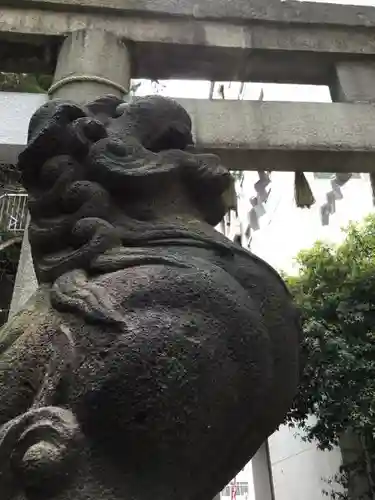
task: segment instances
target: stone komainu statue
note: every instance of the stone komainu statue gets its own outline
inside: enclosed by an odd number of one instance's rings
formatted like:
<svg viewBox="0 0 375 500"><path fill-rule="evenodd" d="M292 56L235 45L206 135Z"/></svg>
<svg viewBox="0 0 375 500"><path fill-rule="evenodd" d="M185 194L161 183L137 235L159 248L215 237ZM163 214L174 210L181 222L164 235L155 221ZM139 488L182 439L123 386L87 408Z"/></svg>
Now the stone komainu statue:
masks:
<svg viewBox="0 0 375 500"><path fill-rule="evenodd" d="M39 290L20 313L10 320L0 335L0 497L6 500L210 500L252 456L283 419L295 393L298 381L299 319L282 279L265 262L233 243L213 229L226 212L223 194L231 187L232 178L216 156L193 154L190 118L184 109L172 100L159 97L140 98L127 104L109 95L82 108L70 102L52 101L42 107L31 120L28 145L19 160L24 185L28 192L31 217L29 233L35 267L40 284Z"/></svg>

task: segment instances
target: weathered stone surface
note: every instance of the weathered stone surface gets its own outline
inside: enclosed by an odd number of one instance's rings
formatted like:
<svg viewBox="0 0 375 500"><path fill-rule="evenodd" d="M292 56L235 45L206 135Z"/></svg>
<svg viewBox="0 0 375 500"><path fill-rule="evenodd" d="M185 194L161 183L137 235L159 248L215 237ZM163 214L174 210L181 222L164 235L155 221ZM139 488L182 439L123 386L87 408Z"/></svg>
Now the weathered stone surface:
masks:
<svg viewBox="0 0 375 500"><path fill-rule="evenodd" d="M334 84L332 87L332 97L334 101L339 102L369 103L374 104L375 100L375 88L374 84L375 80L375 64L366 64L362 62L357 62L353 62L337 63L335 67L335 75Z"/></svg>
<svg viewBox="0 0 375 500"><path fill-rule="evenodd" d="M219 154L222 163L230 170L267 170L271 164L274 171L284 171L369 172L373 170L375 151L375 107L367 104L330 103L291 103L240 101L242 102L218 100L207 102L203 100L180 99L176 100L189 112L193 123L193 136L199 152ZM31 94L16 94L4 93L0 97L0 106L3 110L4 127L0 145L0 156L10 163L15 162L18 155L24 147L26 140L26 132L22 121L25 116L29 119L34 111L47 100L47 96ZM236 121L226 118L236 116ZM277 125L283 123L283 128Z"/></svg>
<svg viewBox="0 0 375 500"><path fill-rule="evenodd" d="M83 107L64 101L52 101L41 108L31 120L28 146L18 161L30 199L31 222L29 232L35 266L41 287L25 308L6 325L0 335L0 491L4 500L123 500L129 498L167 500L212 498L250 458L283 418L297 387L300 325L288 291L277 273L260 259L223 237L212 228L226 211L223 195L233 181L216 156L194 154L190 117L177 102L158 97L145 98L126 104L111 96ZM223 436L230 436L230 441L223 448Z"/></svg>
<svg viewBox="0 0 375 500"><path fill-rule="evenodd" d="M79 30L72 33L65 40L60 50L55 72L53 85L50 91L50 96L54 98L61 98L83 104L93 100L98 96L111 93L121 98L128 93L130 84L130 55L124 42L110 32L101 30L90 29L88 30Z"/></svg>
<svg viewBox="0 0 375 500"><path fill-rule="evenodd" d="M320 151L328 150L345 151L375 151L375 108L369 105L359 104L357 106L339 103L311 103L240 101L236 100L180 99L180 101L194 119L194 129L197 146L206 149L252 149L256 150L269 149L287 149L291 151L305 150Z"/></svg>
<svg viewBox="0 0 375 500"><path fill-rule="evenodd" d="M3 4L10 4L16 7L41 7L59 10L66 10L77 11L81 10L123 13L135 13L177 16L183 15L198 18L221 18L232 19L282 21L309 24L342 24L350 26L363 26L367 27L375 25L375 9L371 7L346 5L333 5L329 3L271 0L220 0L202 0L198 3L194 0L155 0L151 2L144 0L87 0L10 0L3 0Z"/></svg>
<svg viewBox="0 0 375 500"><path fill-rule="evenodd" d="M14 285L13 294L9 312L9 316L11 316L17 312L28 300L35 292L38 285L35 273L31 254L31 250L27 231L24 231L22 246L18 266L16 278Z"/></svg>
<svg viewBox="0 0 375 500"><path fill-rule="evenodd" d="M375 9L299 2L281 2L270 7L245 1L201 2L118 2L118 9L112 8L109 1L105 9L100 9L101 2L86 2L86 8L76 8L70 3L27 1L21 4L12 2L2 8L0 20L0 70L27 72L34 66L35 71L46 71L52 73L58 45L66 34L79 29L94 29L107 30L131 43L132 76L143 78L197 78L224 81L234 80L327 85L331 83L334 63L359 58L366 63L375 60L375 44L373 34ZM268 15L270 9L276 11L274 16Z"/></svg>

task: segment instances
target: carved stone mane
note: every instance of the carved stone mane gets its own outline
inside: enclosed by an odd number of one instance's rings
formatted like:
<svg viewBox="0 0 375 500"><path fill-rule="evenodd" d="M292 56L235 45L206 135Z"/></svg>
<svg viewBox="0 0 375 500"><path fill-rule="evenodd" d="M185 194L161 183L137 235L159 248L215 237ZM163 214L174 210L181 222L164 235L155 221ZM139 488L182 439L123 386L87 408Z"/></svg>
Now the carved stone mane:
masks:
<svg viewBox="0 0 375 500"><path fill-rule="evenodd" d="M213 230L227 209L223 196L234 181L216 156L194 154L190 119L185 110L171 99L148 97L125 103L109 95L82 108L70 102L52 101L42 107L31 120L28 146L19 159L23 182L28 192L31 217L29 235L40 288L26 308L6 325L0 335L0 490L2 500L149 500L197 500L212 498L252 456L283 419L296 390L298 379L299 319L283 281L270 266Z"/></svg>
<svg viewBox="0 0 375 500"><path fill-rule="evenodd" d="M129 105L110 95L82 108L74 104L57 101L48 102L35 115L30 124L29 145L19 159L23 182L29 194L29 208L31 215L29 235L38 277L41 282L49 282L71 269L86 268L94 257L117 245L132 245L150 240L170 232L174 237L177 229L183 236L186 232L186 224L177 221L165 223L159 220L160 203L165 195L167 186L175 200L191 206L199 217L214 225L220 221L226 210L221 197L233 181L229 173L214 155L198 155L182 151L192 144L191 121L185 110L174 101L156 96L136 100ZM177 200L183 196L176 180L186 187L185 199Z"/></svg>

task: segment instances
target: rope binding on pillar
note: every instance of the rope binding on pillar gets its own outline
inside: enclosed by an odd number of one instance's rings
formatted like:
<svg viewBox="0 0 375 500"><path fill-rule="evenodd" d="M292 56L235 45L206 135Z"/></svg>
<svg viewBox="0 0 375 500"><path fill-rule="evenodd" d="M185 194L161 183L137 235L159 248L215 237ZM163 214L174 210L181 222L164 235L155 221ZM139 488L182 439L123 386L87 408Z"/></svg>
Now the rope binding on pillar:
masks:
<svg viewBox="0 0 375 500"><path fill-rule="evenodd" d="M122 93L124 95L128 94L129 90L123 86L118 83L104 77L93 75L72 75L63 78L56 82L52 84L48 91L48 95L51 95L64 86L71 83L84 82L91 82L100 84L110 86Z"/></svg>

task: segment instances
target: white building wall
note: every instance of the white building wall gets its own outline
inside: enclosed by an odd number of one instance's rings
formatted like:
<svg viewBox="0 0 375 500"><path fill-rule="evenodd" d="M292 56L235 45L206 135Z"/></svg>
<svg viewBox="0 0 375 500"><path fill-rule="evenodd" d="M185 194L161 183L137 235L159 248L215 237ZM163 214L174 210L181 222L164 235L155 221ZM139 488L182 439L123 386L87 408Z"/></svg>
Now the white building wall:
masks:
<svg viewBox="0 0 375 500"><path fill-rule="evenodd" d="M275 500L319 500L327 497L323 495L323 489L328 491L332 488L328 485L327 480L335 475L338 471L341 464L341 453L339 449L336 449L331 452L325 452L319 451L314 443L310 443L303 441L301 433L286 426L282 426L269 440L270 457L272 469L273 483L275 495Z"/></svg>

